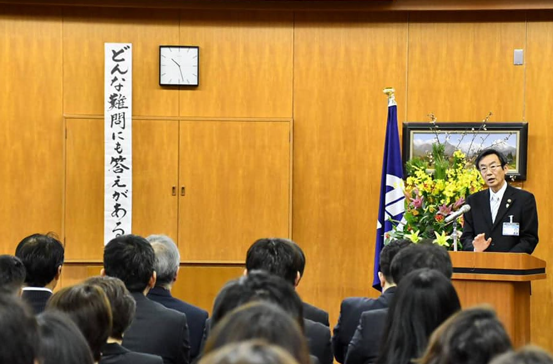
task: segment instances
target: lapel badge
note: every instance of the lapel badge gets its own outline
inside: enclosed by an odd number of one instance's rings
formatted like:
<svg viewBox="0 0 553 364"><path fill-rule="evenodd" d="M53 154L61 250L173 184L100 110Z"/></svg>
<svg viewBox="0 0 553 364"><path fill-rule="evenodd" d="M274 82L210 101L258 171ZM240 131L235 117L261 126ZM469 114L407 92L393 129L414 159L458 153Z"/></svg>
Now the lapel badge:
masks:
<svg viewBox="0 0 553 364"><path fill-rule="evenodd" d="M509 208L510 204L512 201L513 200L509 199L507 201L506 208Z"/></svg>

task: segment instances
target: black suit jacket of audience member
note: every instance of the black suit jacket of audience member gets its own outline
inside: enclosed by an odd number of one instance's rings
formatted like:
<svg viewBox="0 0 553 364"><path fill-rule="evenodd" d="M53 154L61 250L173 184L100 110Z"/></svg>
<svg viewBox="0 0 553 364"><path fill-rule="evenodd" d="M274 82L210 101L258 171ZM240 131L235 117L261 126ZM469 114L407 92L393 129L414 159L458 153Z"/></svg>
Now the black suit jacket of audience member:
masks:
<svg viewBox="0 0 553 364"><path fill-rule="evenodd" d="M102 349L102 354L101 358L99 362L101 364L163 364L163 359L159 356L149 354L141 353L134 352L127 349L116 343L110 343L105 345Z"/></svg>
<svg viewBox="0 0 553 364"><path fill-rule="evenodd" d="M304 330L308 345L312 363L317 364L313 359L317 359L318 364L332 364L333 360L333 357L330 339L330 332L328 327L320 323L305 319L304 320ZM211 327L211 318L207 319L202 342L202 352L208 338Z"/></svg>
<svg viewBox="0 0 553 364"><path fill-rule="evenodd" d="M161 287L155 287L150 290L147 296L149 299L159 303L168 308L176 310L185 314L186 315L190 336L190 362L199 355L202 338L204 334L205 326L208 316L208 312L200 308L183 301L172 296L170 291Z"/></svg>
<svg viewBox="0 0 553 364"><path fill-rule="evenodd" d="M188 364L190 351L189 334L186 315L180 312L167 308L160 304L149 299L139 292L131 292L136 301L136 313L133 321L125 333L123 339L123 346L133 351L151 354L161 356L165 364Z"/></svg>
<svg viewBox="0 0 553 364"><path fill-rule="evenodd" d="M315 322L304 318L304 327L305 333L308 343L310 354L314 355L318 359L320 364L333 364L333 357L331 343L330 328L318 322Z"/></svg>
<svg viewBox="0 0 553 364"><path fill-rule="evenodd" d="M388 309L383 309L373 310L362 313L359 323L359 325L355 332L349 345L347 355L345 360L345 364L371 364L375 362L378 356L380 348L382 343L381 340L385 326Z"/></svg>
<svg viewBox="0 0 553 364"><path fill-rule="evenodd" d="M367 311L385 308L388 308L391 300L396 290L396 286L388 288L378 299L359 297L350 297L342 301L341 306L340 315L337 323L333 330L332 345L334 356L339 363L344 363L347 353L349 344L359 324L362 313Z"/></svg>
<svg viewBox="0 0 553 364"><path fill-rule="evenodd" d="M24 290L22 294L22 299L30 305L36 315L42 313L45 309L47 302L52 295L52 293L48 291L38 290Z"/></svg>
<svg viewBox="0 0 553 364"><path fill-rule="evenodd" d="M322 324L328 327L330 326L329 321L329 316L328 312L325 311L316 307L305 302L303 302L303 317L312 321L321 323Z"/></svg>

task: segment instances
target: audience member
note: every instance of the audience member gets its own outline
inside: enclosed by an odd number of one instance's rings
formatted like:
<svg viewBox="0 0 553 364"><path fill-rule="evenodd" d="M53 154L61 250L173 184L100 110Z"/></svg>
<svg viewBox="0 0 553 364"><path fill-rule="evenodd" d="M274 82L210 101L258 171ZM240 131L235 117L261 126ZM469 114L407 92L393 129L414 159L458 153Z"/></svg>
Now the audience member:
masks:
<svg viewBox="0 0 553 364"><path fill-rule="evenodd" d="M241 342L228 344L218 349L213 351L202 359L199 364L299 364L289 352L278 346L270 344L263 340L249 340Z"/></svg>
<svg viewBox="0 0 553 364"><path fill-rule="evenodd" d="M46 235L34 234L25 238L18 244L15 254L24 264L26 271L26 275L25 282L26 286L23 290L22 298L30 304L36 314L41 313L46 308L46 303L53 293L61 274L62 267L64 260L64 248L61 243L52 233Z"/></svg>
<svg viewBox="0 0 553 364"><path fill-rule="evenodd" d="M382 294L377 299L361 297L350 297L342 301L340 311L340 315L337 323L333 330L332 345L334 356L338 362L343 363L346 357L348 346L354 334L360 319L362 313L367 311L388 308L392 298L396 290L396 285L392 277L390 270L391 263L396 254L402 249L412 244L409 240L395 240L384 246L380 254L380 269L378 273L379 278L382 289Z"/></svg>
<svg viewBox="0 0 553 364"><path fill-rule="evenodd" d="M316 322L318 322L328 327L330 326L329 319L329 313L317 307L306 302L303 302L304 309L303 310L304 314L304 318ZM296 268L299 273L299 278L295 284L296 288L299 284L299 283L303 277L304 272L306 263L306 257L303 251L299 245L293 241L288 239L280 239L290 243L294 248L296 252Z"/></svg>
<svg viewBox="0 0 553 364"><path fill-rule="evenodd" d="M451 259L447 251L444 247L431 243L430 239L416 244L412 244L398 252L391 263L390 270L394 283L399 284L402 278L416 269L425 268L433 269L437 270L443 274L450 280L452 276L453 270Z"/></svg>
<svg viewBox="0 0 553 364"><path fill-rule="evenodd" d="M81 332L74 322L65 314L61 312L52 311L48 312L44 312L37 317L38 325L40 336L40 364L90 364L94 363L92 354L89 345Z"/></svg>
<svg viewBox="0 0 553 364"><path fill-rule="evenodd" d="M163 235L152 235L146 238L150 243L154 250L156 258L154 268L157 275L156 285L149 292L147 296L149 299L159 303L168 308L176 310L185 314L187 318L190 336L190 359L191 361L199 355L201 342L205 328L208 312L200 308L178 299L172 296L171 290L179 272L180 258L179 250L173 240L167 236Z"/></svg>
<svg viewBox="0 0 553 364"><path fill-rule="evenodd" d="M39 362L39 337L36 319L28 307L19 299L12 295L0 294L0 363L13 364L35 364Z"/></svg>
<svg viewBox="0 0 553 364"><path fill-rule="evenodd" d="M103 274L121 279L136 301L136 316L123 337L123 347L133 351L162 356L164 364L189 364L189 334L186 315L180 312L167 308L160 304L146 298L148 291L155 286L156 274L154 270L155 254L153 249L146 239L135 235L124 235L112 239L106 246L104 250L104 265Z"/></svg>
<svg viewBox="0 0 553 364"><path fill-rule="evenodd" d="M498 356L489 363L491 364L553 364L553 356L547 352L536 346L528 345L520 349L515 352L508 352Z"/></svg>
<svg viewBox="0 0 553 364"><path fill-rule="evenodd" d="M136 307L136 302L120 279L114 277L102 276L88 278L85 283L99 287L104 291L109 301L112 312L112 328L106 344L102 348L102 356L99 364L162 364L163 362L161 357L149 354L133 352L121 346L124 333L131 323L135 315Z"/></svg>
<svg viewBox="0 0 553 364"><path fill-rule="evenodd" d="M0 255L0 294L11 294L15 296L20 296L21 294L25 279L26 273L25 267L19 258L9 255Z"/></svg>
<svg viewBox="0 0 553 364"><path fill-rule="evenodd" d="M300 280L301 276L299 271L300 267L300 257L297 249L289 240L277 238L260 239L253 243L247 252L246 261L246 273L256 270L264 270L283 279L293 287L296 287ZM329 327L306 318L304 322L305 332L308 339L311 354L315 355L319 360L320 364L332 364L333 358Z"/></svg>
<svg viewBox="0 0 553 364"><path fill-rule="evenodd" d="M214 328L207 342L205 350L206 355L215 350L222 347L227 344L245 341L253 339L263 339L271 344L279 346L286 350L297 360L299 364L310 364L310 358L305 339L297 324L287 313L277 306L268 302L251 302L236 309L225 316Z"/></svg>
<svg viewBox="0 0 553 364"><path fill-rule="evenodd" d="M106 343L112 328L112 315L110 305L106 295L102 289L96 286L88 284L81 284L63 288L52 296L48 302L47 307L47 311L56 310L66 313L81 331L89 345L95 362L99 362L101 355L101 348Z"/></svg>
<svg viewBox="0 0 553 364"><path fill-rule="evenodd" d="M478 307L460 311L451 317L435 330L431 337L424 356L416 363L423 364L488 364L496 356L508 351L512 348L509 336L491 308Z"/></svg>

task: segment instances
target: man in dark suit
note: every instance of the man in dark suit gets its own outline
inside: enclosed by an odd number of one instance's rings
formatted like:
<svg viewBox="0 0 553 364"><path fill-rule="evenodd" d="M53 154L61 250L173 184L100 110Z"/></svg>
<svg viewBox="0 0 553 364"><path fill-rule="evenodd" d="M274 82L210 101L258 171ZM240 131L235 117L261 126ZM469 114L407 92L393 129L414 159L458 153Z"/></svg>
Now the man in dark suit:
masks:
<svg viewBox="0 0 553 364"><path fill-rule="evenodd" d="M479 252L487 251L492 252L518 252L531 254L538 243L538 218L535 198L532 193L509 186L505 179L508 168L506 158L499 152L493 149L484 149L477 158L475 164L489 189L475 193L467 198L467 204L471 206L471 210L464 214L464 220L463 233L461 239L464 250Z"/></svg>
<svg viewBox="0 0 553 364"><path fill-rule="evenodd" d="M206 322L208 316L208 312L200 308L173 297L171 294L171 290L179 272L180 258L179 250L173 240L167 236L163 235L152 235L146 238L150 243L154 250L156 258L155 269L157 275L156 286L149 291L147 296L149 299L159 303L168 308L176 310L185 314L187 318L190 335L190 358L191 362L199 355L201 342Z"/></svg>
<svg viewBox="0 0 553 364"><path fill-rule="evenodd" d="M451 259L446 249L436 244L432 244L432 240L425 240L416 244L412 244L400 250L395 256L392 261L390 269L393 281L398 285L403 278L411 272L421 268L427 268L437 270L443 274L449 279L451 279L453 271ZM374 363L378 355L384 329L388 308L364 312L361 316L358 326L349 344L345 360L345 364L367 364Z"/></svg>
<svg viewBox="0 0 553 364"><path fill-rule="evenodd" d="M303 308L304 318L308 319L312 321L318 322L328 327L330 326L329 321L329 313L317 307L306 302L303 302ZM299 279L295 282L295 286L299 285L299 283L303 277L304 272L306 263L306 258L304 253L300 246L291 240L286 240L293 246L296 251L297 255L297 270L299 273Z"/></svg>
<svg viewBox="0 0 553 364"><path fill-rule="evenodd" d="M34 234L25 238L18 244L15 254L23 263L26 270L25 285L22 296L23 300L30 304L36 314L43 312L46 306L47 301L51 297L61 275L62 266L64 261L64 248L60 241L51 234L44 235L40 234Z"/></svg>
<svg viewBox="0 0 553 364"><path fill-rule="evenodd" d="M256 270L262 270L279 277L283 279L295 288L301 279L299 268L301 264L299 260L300 258L297 248L290 240L279 238L266 238L260 239L253 243L248 250L246 258L246 273ZM306 321L311 321L305 325L310 351L314 355L318 357L320 364L331 364L333 360L330 338L330 331L328 327L321 323L306 319Z"/></svg>
<svg viewBox="0 0 553 364"><path fill-rule="evenodd" d="M396 285L393 280L390 269L391 261L399 251L412 243L408 240L394 240L385 246L380 253L380 270L378 274L382 290L381 296L376 299L361 297L350 297L342 301L339 319L333 331L332 344L334 355L338 362L343 363L346 357L349 344L359 323L360 318L362 313L367 311L388 308L390 302L396 290Z"/></svg>
<svg viewBox="0 0 553 364"><path fill-rule="evenodd" d="M134 319L123 338L122 346L134 351L161 356L165 364L188 364L190 347L187 320L185 314L169 309L158 303L146 298L148 291L155 286L156 274L154 270L155 256L153 248L144 238L134 235L124 235L113 239L107 244L104 250L104 265L103 274L121 279L136 301L136 314Z"/></svg>

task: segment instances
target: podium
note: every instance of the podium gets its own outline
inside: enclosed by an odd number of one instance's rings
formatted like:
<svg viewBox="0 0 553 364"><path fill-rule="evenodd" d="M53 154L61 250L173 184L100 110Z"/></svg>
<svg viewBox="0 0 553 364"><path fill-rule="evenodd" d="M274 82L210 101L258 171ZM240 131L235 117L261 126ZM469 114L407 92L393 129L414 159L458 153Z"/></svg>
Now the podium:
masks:
<svg viewBox="0 0 553 364"><path fill-rule="evenodd" d="M545 271L546 265L545 261L539 259L523 253L501 253L449 252L453 265L453 275L452 280L460 299L463 309L480 304L490 304L495 310L497 315L504 325L512 340L514 346L518 347L530 343L530 306L531 284L533 280L546 279Z"/></svg>

